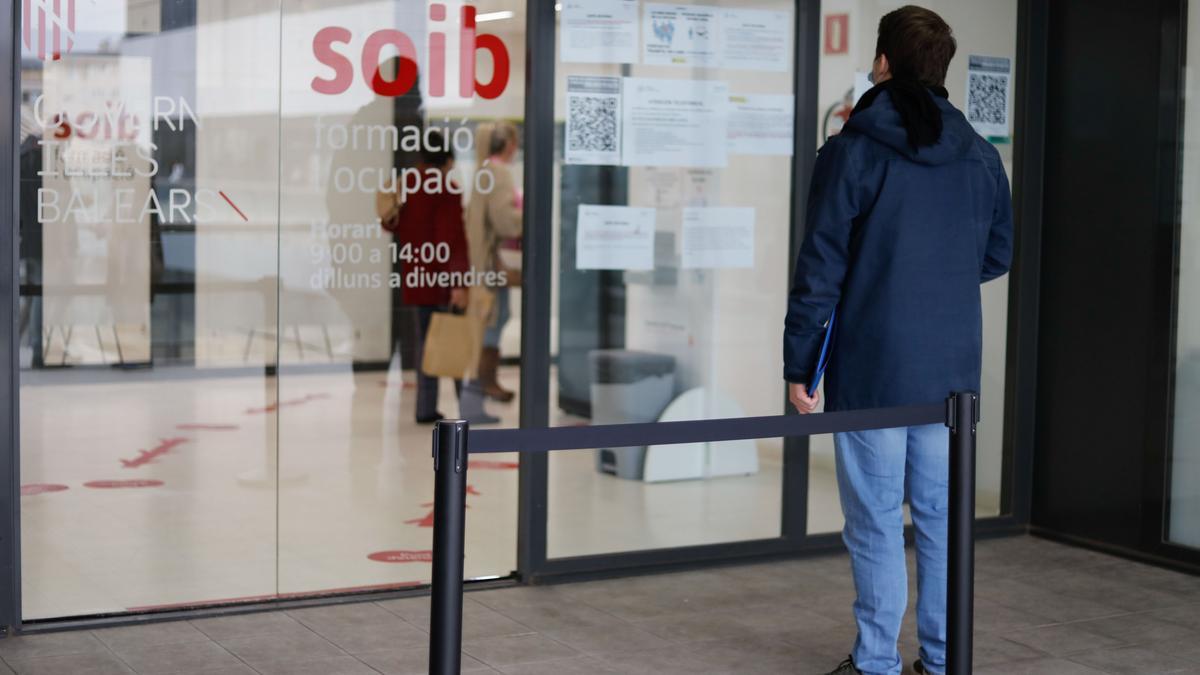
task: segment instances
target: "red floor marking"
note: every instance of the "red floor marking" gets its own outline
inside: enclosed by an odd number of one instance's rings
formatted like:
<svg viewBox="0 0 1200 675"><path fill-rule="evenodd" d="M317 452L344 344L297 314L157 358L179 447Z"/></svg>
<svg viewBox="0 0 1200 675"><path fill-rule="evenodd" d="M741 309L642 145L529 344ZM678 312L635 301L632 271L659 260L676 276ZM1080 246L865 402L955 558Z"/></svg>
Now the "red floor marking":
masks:
<svg viewBox="0 0 1200 675"><path fill-rule="evenodd" d="M314 400L331 398L329 394L323 393L319 394L309 394L302 398L289 400L271 404L263 408L249 408L245 410L246 414L258 414L277 411L280 407L300 405Z"/></svg>
<svg viewBox="0 0 1200 675"><path fill-rule="evenodd" d="M31 496L68 490L70 486L58 484L30 484L21 486L21 496Z"/></svg>
<svg viewBox="0 0 1200 675"><path fill-rule="evenodd" d="M248 218L246 216L232 201L223 191L218 191L219 193L225 200L238 214L243 220L248 222Z"/></svg>
<svg viewBox="0 0 1200 675"><path fill-rule="evenodd" d="M390 563L427 562L432 562L432 550L418 551L392 550L372 553L367 556L371 561Z"/></svg>
<svg viewBox="0 0 1200 675"><path fill-rule="evenodd" d="M423 503L419 506L430 508L429 512L424 517L403 521L407 524L413 524L419 527L434 527L434 519L433 502L429 502L427 503ZM464 507L470 509L469 505L464 504Z"/></svg>
<svg viewBox="0 0 1200 675"><path fill-rule="evenodd" d="M416 383L412 382L402 382L400 388L408 390L416 389ZM385 381L379 382L380 387L387 388L389 384Z"/></svg>
<svg viewBox="0 0 1200 675"><path fill-rule="evenodd" d="M468 485L466 489L466 494L469 495L482 496L482 493L477 490L473 485Z"/></svg>
<svg viewBox="0 0 1200 675"><path fill-rule="evenodd" d="M196 601L144 606L128 607L126 611L133 612L145 612L253 603L268 602L275 600L319 597L345 594L409 589L428 585L428 582L412 581L406 582L378 584L337 588L325 590L238 597L234 598Z"/></svg>
<svg viewBox="0 0 1200 675"><path fill-rule="evenodd" d="M240 428L239 425L231 424L212 424L190 423L176 425L176 429L181 430L236 430Z"/></svg>
<svg viewBox="0 0 1200 675"><path fill-rule="evenodd" d="M471 460L468 464L468 469L514 470L519 468L519 463L515 462L490 460Z"/></svg>
<svg viewBox="0 0 1200 675"><path fill-rule="evenodd" d="M164 481L153 479L134 479L132 480L97 480L84 483L84 487L101 489L122 488L133 488L156 487L164 485Z"/></svg>
<svg viewBox="0 0 1200 675"><path fill-rule="evenodd" d="M156 458L166 454L173 448L187 442L187 438L176 437L170 438L160 439L160 444L149 450L139 450L139 454L137 458L131 460L119 459L124 468L137 468L143 465L150 463Z"/></svg>

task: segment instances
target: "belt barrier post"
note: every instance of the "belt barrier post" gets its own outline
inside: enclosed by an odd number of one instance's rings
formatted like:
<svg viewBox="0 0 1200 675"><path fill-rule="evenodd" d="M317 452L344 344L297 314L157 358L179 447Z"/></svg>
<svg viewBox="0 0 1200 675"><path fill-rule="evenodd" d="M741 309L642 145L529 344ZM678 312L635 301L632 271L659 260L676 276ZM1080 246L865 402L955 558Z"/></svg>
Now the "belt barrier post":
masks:
<svg viewBox="0 0 1200 675"><path fill-rule="evenodd" d="M971 675L973 655L974 534L975 512L976 454L976 428L980 411L978 393L966 391L953 393L947 400L947 425L950 429L949 442L949 501L947 627L947 649L946 672L950 675Z"/></svg>
<svg viewBox="0 0 1200 675"><path fill-rule="evenodd" d="M468 424L465 420L444 420L436 423L433 433L433 451L435 478L434 518L429 666L429 675L459 675L461 664L465 520L468 454L467 442Z"/></svg>

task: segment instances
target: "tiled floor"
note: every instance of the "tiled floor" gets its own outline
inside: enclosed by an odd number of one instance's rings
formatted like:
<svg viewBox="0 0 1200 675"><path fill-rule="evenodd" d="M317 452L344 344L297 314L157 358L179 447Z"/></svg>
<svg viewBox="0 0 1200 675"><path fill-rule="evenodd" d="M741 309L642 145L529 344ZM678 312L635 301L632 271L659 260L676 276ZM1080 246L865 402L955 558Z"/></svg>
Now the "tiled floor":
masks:
<svg viewBox="0 0 1200 675"><path fill-rule="evenodd" d="M718 673L824 673L845 655L855 634L849 620L852 594L845 556L828 557L575 584L470 592L465 603L463 671L534 675ZM978 547L976 674L1200 673L1200 579L1027 537L981 542ZM1 673L48 675L140 674L145 675L301 675L414 674L426 672L428 598L422 597L131 627L23 636L0 640ZM908 661L916 648L910 611L900 646Z"/></svg>

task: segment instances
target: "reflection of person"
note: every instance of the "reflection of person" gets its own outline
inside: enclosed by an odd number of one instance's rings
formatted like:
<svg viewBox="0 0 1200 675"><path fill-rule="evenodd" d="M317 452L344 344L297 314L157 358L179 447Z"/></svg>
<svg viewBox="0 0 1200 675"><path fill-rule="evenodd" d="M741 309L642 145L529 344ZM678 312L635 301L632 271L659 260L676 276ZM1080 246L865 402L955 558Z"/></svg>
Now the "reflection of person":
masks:
<svg viewBox="0 0 1200 675"><path fill-rule="evenodd" d="M475 141L479 160L475 185L477 189L472 193L467 207L466 222L471 264L477 274L505 270L498 254L504 240L519 238L522 234L522 199L513 179L510 166L519 146L517 130L511 123L501 122L494 124L482 124L477 128ZM509 317L509 288L503 284L495 287L475 286L470 292L491 296L491 308L484 332L475 379L464 391L464 417L495 420L483 411L482 396L475 407L476 394L506 402L512 400L514 393L501 387L497 379L500 335ZM486 191L478 189L481 184L492 189Z"/></svg>
<svg viewBox="0 0 1200 675"><path fill-rule="evenodd" d="M469 264L460 193L446 189L452 180L449 176L454 160L452 151L443 148L443 137L438 132L431 132L417 168L421 177L420 184L415 191L409 191L403 204L398 204L398 194L395 190L378 193L377 208L384 227L392 230L401 249L409 251L414 261L412 271L433 275L445 272L467 272ZM402 290L403 304L417 308L417 320L414 330L415 360L417 373L416 422L431 423L444 418L436 409L438 395L438 377L426 375L421 369L426 335L434 311L445 311L449 306L464 310L467 305L467 288L405 283ZM429 184L427 176L440 175L439 189L431 192L426 189ZM448 254L443 260L438 245L443 245Z"/></svg>
<svg viewBox="0 0 1200 675"><path fill-rule="evenodd" d="M950 27L933 12L908 5L883 16L879 28L872 87L857 104L842 132L823 145L814 168L805 235L790 296L785 331L785 372L791 401L802 414L815 410L819 394L805 390L824 336L824 326L836 305L838 325L826 379L827 410L937 403L953 390L979 389L982 341L980 284L1007 272L1011 256L1012 225L1009 186L998 152L977 134L948 100L943 84L956 45ZM857 595L853 610L859 632L851 656L832 673L900 674L902 669L897 643L907 600L903 502L907 496L916 538L918 583L917 630L921 650L915 672L942 674L945 668L948 475L948 430L939 425L845 433L835 435L837 476L845 522L843 538L849 551Z"/></svg>

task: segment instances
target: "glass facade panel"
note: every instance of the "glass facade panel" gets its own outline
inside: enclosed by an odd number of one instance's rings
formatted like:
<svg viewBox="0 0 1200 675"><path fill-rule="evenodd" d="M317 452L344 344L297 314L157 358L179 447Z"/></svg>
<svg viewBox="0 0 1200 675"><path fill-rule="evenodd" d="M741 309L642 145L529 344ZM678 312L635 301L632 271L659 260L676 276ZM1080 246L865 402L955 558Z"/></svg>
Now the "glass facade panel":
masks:
<svg viewBox="0 0 1200 675"><path fill-rule="evenodd" d="M433 310L466 303L475 340L456 349L473 360L457 374L491 375L515 389L519 354L519 289L498 280L520 268L524 29L523 2L249 0L240 3L99 1L34 7L23 43L21 121L21 368L24 618L35 619L428 583L433 480L427 423L434 413L461 414L451 377L418 409L420 339ZM516 464L500 455L473 467L470 577L506 576L516 565ZM492 315L477 302L507 292L512 318L483 331ZM486 402L500 424L516 425L517 405Z"/></svg>
<svg viewBox="0 0 1200 675"><path fill-rule="evenodd" d="M559 15L555 102L555 332L558 352L553 421L557 424L599 424L780 414L783 409L781 321L788 285L794 110L794 2L777 0L659 4L630 1L592 3L565 1ZM770 441L603 450L551 457L550 509L549 557L779 537L783 443ZM722 521L746 508L756 516ZM568 506L581 498L590 508Z"/></svg>

